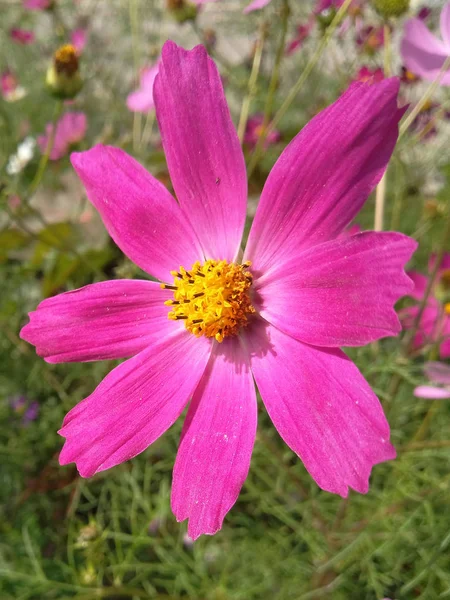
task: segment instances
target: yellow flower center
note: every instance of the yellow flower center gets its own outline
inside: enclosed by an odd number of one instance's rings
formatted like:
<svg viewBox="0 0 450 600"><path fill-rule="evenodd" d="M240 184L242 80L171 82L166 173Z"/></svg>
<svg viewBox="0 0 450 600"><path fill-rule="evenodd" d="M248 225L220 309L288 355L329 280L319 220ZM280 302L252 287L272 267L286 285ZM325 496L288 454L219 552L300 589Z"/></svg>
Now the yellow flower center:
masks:
<svg viewBox="0 0 450 600"><path fill-rule="evenodd" d="M450 302L449 302L444 305L444 312L448 315L450 315Z"/></svg>
<svg viewBox="0 0 450 600"><path fill-rule="evenodd" d="M55 68L58 73L65 73L70 76L77 72L79 67L78 56L76 48L71 44L65 44L56 51L54 55L54 60Z"/></svg>
<svg viewBox="0 0 450 600"><path fill-rule="evenodd" d="M223 341L225 337L236 335L242 327L247 325L249 315L256 312L251 302L250 293L253 278L248 269L251 263L247 262L241 265L224 261L208 260L203 265L197 261L188 272L183 266L177 271L170 272L174 278L174 285L161 284L161 288L173 290L174 299L166 301L166 305L172 307L167 317L172 320L184 320L186 329L198 337L204 336L213 337L219 342Z"/></svg>

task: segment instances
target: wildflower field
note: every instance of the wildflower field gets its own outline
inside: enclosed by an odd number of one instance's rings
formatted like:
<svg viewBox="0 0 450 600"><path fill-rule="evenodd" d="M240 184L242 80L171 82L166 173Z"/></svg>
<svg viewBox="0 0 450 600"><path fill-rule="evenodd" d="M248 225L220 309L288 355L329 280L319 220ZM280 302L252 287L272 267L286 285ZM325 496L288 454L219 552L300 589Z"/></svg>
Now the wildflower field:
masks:
<svg viewBox="0 0 450 600"><path fill-rule="evenodd" d="M450 596L450 2L399 0L0 0L0 600L191 599L202 600L432 600Z"/></svg>

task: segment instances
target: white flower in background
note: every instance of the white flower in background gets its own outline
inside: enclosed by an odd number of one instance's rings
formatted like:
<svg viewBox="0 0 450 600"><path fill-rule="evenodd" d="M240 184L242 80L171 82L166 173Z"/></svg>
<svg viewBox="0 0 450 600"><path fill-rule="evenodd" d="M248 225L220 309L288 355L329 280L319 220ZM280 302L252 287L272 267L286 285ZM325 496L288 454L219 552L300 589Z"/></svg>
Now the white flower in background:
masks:
<svg viewBox="0 0 450 600"><path fill-rule="evenodd" d="M10 175L16 175L25 168L25 166L32 160L36 146L36 141L32 136L28 136L20 143L15 154L11 155L6 167L6 172Z"/></svg>

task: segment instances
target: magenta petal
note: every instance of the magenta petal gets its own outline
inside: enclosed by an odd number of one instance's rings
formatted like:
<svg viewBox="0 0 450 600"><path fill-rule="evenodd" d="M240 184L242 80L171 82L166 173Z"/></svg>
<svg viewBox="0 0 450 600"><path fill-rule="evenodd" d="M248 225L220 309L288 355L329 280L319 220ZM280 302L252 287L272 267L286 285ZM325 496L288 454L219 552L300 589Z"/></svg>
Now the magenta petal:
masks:
<svg viewBox="0 0 450 600"><path fill-rule="evenodd" d="M197 234L207 258L233 260L238 252L244 225L246 212L247 181L244 159L236 131L232 122L217 68L202 46L198 46L191 51L186 51L170 41L164 44L159 72L154 87L156 111L172 183L181 206Z"/></svg>
<svg viewBox="0 0 450 600"><path fill-rule="evenodd" d="M205 338L197 339L175 323L173 334L161 339L159 344L147 349L123 363L109 373L92 394L68 413L59 432L66 440L60 456L60 465L75 462L81 476L88 477L132 458L143 451L173 424L183 410L203 374L210 355L211 347L210 341Z"/></svg>
<svg viewBox="0 0 450 600"><path fill-rule="evenodd" d="M271 171L265 185L249 237L245 258L252 261L254 270L263 272L278 262L287 260L301 249L329 240L339 235L359 211L370 193L381 177L391 156L398 134L398 122L404 111L397 109L398 78L391 78L375 84L354 83L336 102L313 118L286 148Z"/></svg>
<svg viewBox="0 0 450 600"><path fill-rule="evenodd" d="M123 358L135 355L147 347L157 342L173 330L174 323L168 319L168 308L163 302L173 296L171 290L162 290L156 282L133 280L117 280L97 283L44 300L30 316L30 321L22 330L20 334L21 338L36 346L37 353L49 363L74 362Z"/></svg>
<svg viewBox="0 0 450 600"><path fill-rule="evenodd" d="M334 347L363 345L387 336L397 335L402 329L394 305L403 296L409 293L414 286L404 271L404 266L418 245L415 241L399 233L385 233L365 232L350 237L333 240L303 251L295 259L274 268L261 278L255 281L255 289L261 301L260 314L268 321L286 333L303 342L319 346Z"/></svg>
<svg viewBox="0 0 450 600"><path fill-rule="evenodd" d="M450 50L443 42L430 33L425 24L419 19L411 19L406 22L404 29L404 36L402 40L400 50L403 61L408 70L421 77L428 80L434 80L438 75ZM450 85L450 71L441 79L441 84L446 85Z"/></svg>
<svg viewBox="0 0 450 600"><path fill-rule="evenodd" d="M260 9L268 5L271 1L272 0L254 0L242 11L246 14L252 11Z"/></svg>
<svg viewBox="0 0 450 600"><path fill-rule="evenodd" d="M71 161L86 189L88 197L99 212L108 231L115 242L128 257L140 267L155 277L165 281L172 281L170 271L178 269L181 265L188 268L198 260L203 261L203 256L195 235L193 231L176 202L164 186L149 173L136 161L120 149L108 146L98 145L85 152L71 154Z"/></svg>
<svg viewBox="0 0 450 600"><path fill-rule="evenodd" d="M368 492L368 481L373 465L395 457L395 450L389 442L390 431L381 406L377 398L354 364L339 349L321 349L305 345L269 325L264 329L255 327L245 335L251 355L251 366L261 397L276 428L289 447L300 457L308 471L322 489L347 497L349 486L362 494Z"/></svg>
<svg viewBox="0 0 450 600"><path fill-rule="evenodd" d="M413 282L415 288L410 292L410 296L417 300L421 300L425 293L428 283L428 278L422 274L418 272L414 271L408 271L408 275Z"/></svg>
<svg viewBox="0 0 450 600"><path fill-rule="evenodd" d="M221 528L224 517L234 504L248 473L252 451L256 433L257 415L256 395L247 356L242 349L238 338L225 340L220 346L216 344L213 354L203 377L194 394L184 426L173 474L172 509L178 521L189 518L188 533L193 540L203 534L214 534Z"/></svg>

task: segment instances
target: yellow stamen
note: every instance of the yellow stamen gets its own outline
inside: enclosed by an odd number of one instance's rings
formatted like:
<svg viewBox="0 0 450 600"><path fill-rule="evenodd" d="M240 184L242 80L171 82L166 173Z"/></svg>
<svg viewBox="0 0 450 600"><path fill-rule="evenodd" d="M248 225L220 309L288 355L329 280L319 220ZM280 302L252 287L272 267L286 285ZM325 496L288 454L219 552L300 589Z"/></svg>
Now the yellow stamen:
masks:
<svg viewBox="0 0 450 600"><path fill-rule="evenodd" d="M241 327L247 326L249 315L255 313L255 309L252 305L250 295L250 288L252 284L252 274L247 270L251 263L247 262L241 265L224 261L208 260L203 264L196 262L188 272L183 266L177 271L170 272L174 278L174 285L161 284L161 288L174 290L174 298L164 303L172 308L167 317L172 320L184 320L186 329L198 337L204 336L213 337L219 342L223 341L225 337L237 335Z"/></svg>
<svg viewBox="0 0 450 600"><path fill-rule="evenodd" d="M444 305L444 312L448 315L450 315L450 302L449 302Z"/></svg>
<svg viewBox="0 0 450 600"><path fill-rule="evenodd" d="M65 73L68 75L72 75L78 71L79 65L78 58L78 54L76 48L71 44L65 44L56 51L54 55L54 62L55 68L58 73Z"/></svg>

